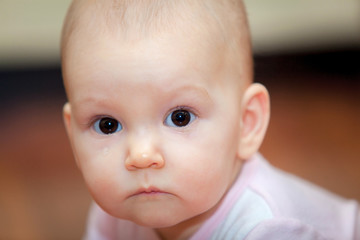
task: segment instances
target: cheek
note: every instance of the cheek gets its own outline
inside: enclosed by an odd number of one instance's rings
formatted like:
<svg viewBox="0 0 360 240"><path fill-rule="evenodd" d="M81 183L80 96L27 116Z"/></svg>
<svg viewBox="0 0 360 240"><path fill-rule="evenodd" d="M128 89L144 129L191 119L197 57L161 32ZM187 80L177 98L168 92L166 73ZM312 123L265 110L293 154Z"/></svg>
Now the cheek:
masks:
<svg viewBox="0 0 360 240"><path fill-rule="evenodd" d="M120 198L123 193L123 189L118 184L125 181L121 178L124 176L124 165L122 159L122 152L120 147L106 143L102 144L98 142L95 143L87 138L83 138L79 137L74 143L76 159L83 176L86 184L91 194L96 201L101 202L108 202L116 196L116 198Z"/></svg>
<svg viewBox="0 0 360 240"><path fill-rule="evenodd" d="M168 164L172 164L170 167L175 170L174 181L178 183L177 187L179 191L184 193L188 201L192 203L191 206L198 210L205 210L214 205L219 201L232 182L234 174L236 174L236 169L234 166L238 160L236 157L237 134L232 129L222 128L221 131L206 131L209 126L206 126L203 131L199 131L195 134L191 135L188 139L180 139L171 141L169 156L167 156Z"/></svg>
<svg viewBox="0 0 360 240"><path fill-rule="evenodd" d="M210 122L200 130L194 138L195 143L191 146L195 146L192 151L198 155L204 162L221 168L222 169L227 167L225 166L230 166L236 157L236 148L237 150L239 132L234 122L226 121L221 121L226 119L223 119L220 118L216 120L218 121Z"/></svg>

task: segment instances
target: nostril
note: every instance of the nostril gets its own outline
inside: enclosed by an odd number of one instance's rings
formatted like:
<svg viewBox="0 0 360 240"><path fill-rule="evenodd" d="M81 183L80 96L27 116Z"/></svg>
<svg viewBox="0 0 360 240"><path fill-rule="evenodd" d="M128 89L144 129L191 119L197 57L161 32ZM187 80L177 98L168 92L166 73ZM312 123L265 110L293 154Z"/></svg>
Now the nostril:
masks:
<svg viewBox="0 0 360 240"><path fill-rule="evenodd" d="M126 167L129 171L133 171L138 169L136 166L132 165L127 165Z"/></svg>
<svg viewBox="0 0 360 240"><path fill-rule="evenodd" d="M155 168L159 167L158 166L158 164L156 163L152 163L150 166L150 167Z"/></svg>

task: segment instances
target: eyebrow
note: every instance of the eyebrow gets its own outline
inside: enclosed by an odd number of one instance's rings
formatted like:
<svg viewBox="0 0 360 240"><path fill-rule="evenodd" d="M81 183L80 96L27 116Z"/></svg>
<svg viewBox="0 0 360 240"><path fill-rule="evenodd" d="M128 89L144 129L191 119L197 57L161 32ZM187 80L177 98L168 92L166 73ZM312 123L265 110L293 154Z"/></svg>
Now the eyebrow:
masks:
<svg viewBox="0 0 360 240"><path fill-rule="evenodd" d="M155 87L158 92L159 90L159 96L165 96L166 99L180 97L185 94L193 96L194 100L199 98L208 101L212 104L214 103L208 91L203 87L196 85L189 85L191 84L184 85L170 84L167 86ZM107 95L96 96L94 95L89 95L84 97L80 97L74 100L77 106L89 106L89 104L93 105L102 105L110 100Z"/></svg>
<svg viewBox="0 0 360 240"><path fill-rule="evenodd" d="M186 93L193 92L197 95L199 95L204 98L205 98L210 101L213 102L213 101L210 95L206 89L202 87L194 85L183 85L183 86L171 88L169 90L163 91L168 95L174 96L179 95L181 95L182 94L177 92L182 91L186 91Z"/></svg>

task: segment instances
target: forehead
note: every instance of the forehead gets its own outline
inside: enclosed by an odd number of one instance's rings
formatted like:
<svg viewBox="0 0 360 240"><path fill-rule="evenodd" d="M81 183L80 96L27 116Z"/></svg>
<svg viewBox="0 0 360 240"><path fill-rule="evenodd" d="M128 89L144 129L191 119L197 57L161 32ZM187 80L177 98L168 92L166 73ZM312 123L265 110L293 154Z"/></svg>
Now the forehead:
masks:
<svg viewBox="0 0 360 240"><path fill-rule="evenodd" d="M97 89L105 83L109 85L109 89L121 86L123 90L130 87L134 88L140 85L149 87L153 85L161 86L164 89L169 89L175 86L190 85L196 85L200 84L207 85L215 83L216 75L220 73L226 62L224 58L224 52L221 46L214 46L208 43L201 41L201 38L182 38L176 35L163 35L157 38L150 38L135 42L123 41L109 36L105 36L90 40L86 35L80 35L69 45L66 59L63 63L64 71L63 71L69 98L72 99L75 95L79 97L79 91L88 92L92 89Z"/></svg>

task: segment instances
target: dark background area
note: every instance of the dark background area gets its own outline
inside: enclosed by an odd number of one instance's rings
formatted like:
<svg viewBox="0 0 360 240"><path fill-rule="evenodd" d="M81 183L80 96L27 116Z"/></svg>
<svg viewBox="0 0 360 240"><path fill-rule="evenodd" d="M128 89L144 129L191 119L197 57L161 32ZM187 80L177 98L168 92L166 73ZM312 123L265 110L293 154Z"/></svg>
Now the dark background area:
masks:
<svg viewBox="0 0 360 240"><path fill-rule="evenodd" d="M1 110L0 131L0 239L80 239L84 229L87 211L90 203L90 198L74 161L62 121L62 107L66 100L59 65L48 67L8 69L0 69L0 106ZM255 56L255 80L266 85L270 92L271 98L272 116L268 132L261 150L273 165L300 176L342 196L360 200L360 126L360 69L359 65L360 51L356 49L344 49L335 51L307 52L277 55Z"/></svg>

